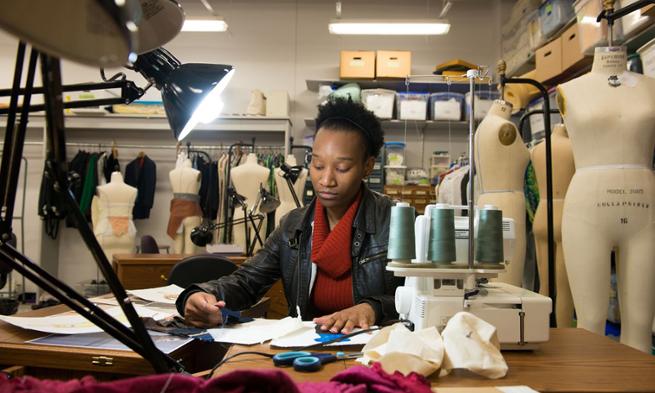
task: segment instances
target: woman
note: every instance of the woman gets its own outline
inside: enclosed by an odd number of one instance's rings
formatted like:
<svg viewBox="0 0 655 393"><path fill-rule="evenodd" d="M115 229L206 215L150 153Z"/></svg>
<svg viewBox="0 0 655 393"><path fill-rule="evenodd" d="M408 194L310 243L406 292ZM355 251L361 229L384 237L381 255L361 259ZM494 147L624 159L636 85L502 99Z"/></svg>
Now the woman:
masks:
<svg viewBox="0 0 655 393"><path fill-rule="evenodd" d="M310 172L310 176L316 196L311 204L292 211L283 218L262 249L233 274L219 279L187 288L177 299L177 308L188 322L199 327L212 327L221 323L220 307L239 310L247 308L256 303L278 279L282 279L290 315L297 316L299 311L304 320L312 319L325 331L348 333L355 327L367 328L371 325L397 318L394 302L395 288L403 282L385 270L391 202L389 198L368 189L362 181L370 174L383 143L383 133L379 122L374 115L360 104L338 98L319 108Z"/></svg>

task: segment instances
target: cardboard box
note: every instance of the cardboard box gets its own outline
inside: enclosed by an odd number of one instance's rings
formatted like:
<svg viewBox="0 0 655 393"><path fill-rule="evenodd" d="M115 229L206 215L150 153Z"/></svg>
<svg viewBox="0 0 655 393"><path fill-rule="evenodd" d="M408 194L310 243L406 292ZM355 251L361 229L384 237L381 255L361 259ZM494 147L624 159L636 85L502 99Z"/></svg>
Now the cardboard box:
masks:
<svg viewBox="0 0 655 393"><path fill-rule="evenodd" d="M536 58L536 79L541 82L549 80L559 75L562 71L562 40L560 36L551 42L536 50L535 56Z"/></svg>
<svg viewBox="0 0 655 393"><path fill-rule="evenodd" d="M405 78L406 76L411 74L411 51L386 51L378 50L376 56L376 78Z"/></svg>
<svg viewBox="0 0 655 393"><path fill-rule="evenodd" d="M340 51L340 79L375 79L375 51Z"/></svg>
<svg viewBox="0 0 655 393"><path fill-rule="evenodd" d="M562 42L562 70L566 70L578 67L588 62L591 58L586 57L581 47L579 39L579 32L578 25L574 24L562 34L561 38Z"/></svg>
<svg viewBox="0 0 655 393"><path fill-rule="evenodd" d="M287 91L275 90L277 91L271 91L266 94L266 116L269 117L289 118L289 96Z"/></svg>

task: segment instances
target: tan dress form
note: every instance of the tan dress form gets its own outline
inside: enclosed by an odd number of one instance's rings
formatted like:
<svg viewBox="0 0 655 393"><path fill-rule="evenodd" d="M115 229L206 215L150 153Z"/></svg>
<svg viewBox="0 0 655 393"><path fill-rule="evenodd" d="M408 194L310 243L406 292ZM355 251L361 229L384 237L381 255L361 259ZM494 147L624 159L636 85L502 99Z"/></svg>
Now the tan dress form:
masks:
<svg viewBox="0 0 655 393"><path fill-rule="evenodd" d="M268 178L270 173L269 169L257 163L257 156L253 153L249 153L245 163L231 169L230 174L230 178L237 193L245 197L249 212L258 199L260 184L266 189L268 189ZM233 225L232 234L233 244L241 246L246 252L246 242L243 224ZM234 212L234 221L244 217L242 207L236 206ZM265 241L266 225L266 219L265 216L259 233L261 238ZM257 240L252 225L248 225L251 242ZM261 247L257 242L254 251L256 251ZM253 214L259 213L257 209ZM255 220L256 225L259 221Z"/></svg>
<svg viewBox="0 0 655 393"><path fill-rule="evenodd" d="M108 260L112 260L113 254L126 253L133 253L135 249L136 229L132 220L132 212L137 194L137 189L124 183L123 178L120 172L112 172L110 183L96 187L96 194L93 198L91 208L94 233Z"/></svg>
<svg viewBox="0 0 655 393"><path fill-rule="evenodd" d="M511 262L507 267L506 272L499 275L499 281L522 287L525 258L526 239L525 235L526 225L525 220L526 212L524 192L524 184L525 172L529 159L529 152L515 126L510 120L512 106L504 101L496 100L487 114L478 127L475 135L476 153L475 161L477 177L480 184L480 192L477 203L478 207L486 205L493 205L502 210L503 217L515 219L516 237Z"/></svg>
<svg viewBox="0 0 655 393"><path fill-rule="evenodd" d="M573 148L576 170L566 195L563 212L562 229L564 255L577 315L578 326L603 335L607 316L610 285L610 253L614 250L616 254L618 289L622 323L621 342L645 352L651 352L651 327L655 310L655 177L652 168L653 150L655 146L655 79L626 71L626 54L624 48L596 48L591 72L559 86L560 107ZM609 77L619 75L620 86L610 86Z"/></svg>
<svg viewBox="0 0 655 393"><path fill-rule="evenodd" d="M172 190L174 194L182 194L197 195L201 185L201 172L193 168L190 160L186 159L180 167L176 168L169 172L169 178ZM190 216L183 219L180 227L174 239L173 247L176 254L194 254L198 252L198 248L192 242L190 236L192 229L201 224L202 216Z"/></svg>
<svg viewBox="0 0 655 393"><path fill-rule="evenodd" d="M553 194L553 219L555 247L555 273L556 303L555 312L558 327L571 327L573 322L573 302L563 257L561 226L563 205L567 189L575 171L572 148L565 126L561 124L556 124L551 134ZM531 159L536 175L540 197L540 201L535 214L533 229L535 241L540 284L540 294L548 296L549 290L548 259L548 251L546 185L546 168L545 141L532 148Z"/></svg>
<svg viewBox="0 0 655 393"><path fill-rule="evenodd" d="M281 205L275 210L275 225L278 226L281 218L296 207L293 197L290 191L285 178L283 177L284 173L281 169L277 168L275 170L275 177L276 187ZM303 193L308 173L307 169L303 168L293 186L301 206L303 206ZM294 155L288 155L286 159L286 164L290 166L295 166L298 164Z"/></svg>

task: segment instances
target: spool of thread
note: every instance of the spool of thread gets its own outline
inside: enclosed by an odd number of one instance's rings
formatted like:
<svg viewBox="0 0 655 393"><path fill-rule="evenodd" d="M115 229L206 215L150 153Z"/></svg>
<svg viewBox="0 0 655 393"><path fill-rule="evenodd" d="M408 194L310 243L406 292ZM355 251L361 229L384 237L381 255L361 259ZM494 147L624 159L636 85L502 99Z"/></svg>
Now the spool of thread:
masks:
<svg viewBox="0 0 655 393"><path fill-rule="evenodd" d="M502 223L502 211L491 205L485 205L479 212L478 228L475 251L475 260L479 262L490 263L501 263L504 259Z"/></svg>
<svg viewBox="0 0 655 393"><path fill-rule="evenodd" d="M455 232L454 217L455 217L454 210L449 205L443 204L437 204L436 207L430 210L430 224L428 254L428 260L437 263L449 263L456 260Z"/></svg>
<svg viewBox="0 0 655 393"><path fill-rule="evenodd" d="M415 258L415 246L414 225L415 209L405 202L398 202L391 210L389 233L389 242L387 255L388 259L397 260L410 260Z"/></svg>

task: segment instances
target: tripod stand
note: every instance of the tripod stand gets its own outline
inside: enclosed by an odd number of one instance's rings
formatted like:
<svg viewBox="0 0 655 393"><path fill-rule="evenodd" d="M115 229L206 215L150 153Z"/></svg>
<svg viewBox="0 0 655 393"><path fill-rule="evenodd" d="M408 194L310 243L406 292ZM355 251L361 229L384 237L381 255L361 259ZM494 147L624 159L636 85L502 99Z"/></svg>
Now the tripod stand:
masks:
<svg viewBox="0 0 655 393"><path fill-rule="evenodd" d="M184 371L182 365L156 348L114 271L69 189L70 181L67 174L66 151L66 141L63 110L60 60L32 48L29 59L25 88L20 90L20 85L26 49L25 43L19 42L10 99L0 173L0 262L14 269L42 288L66 305L149 361L157 373ZM15 248L9 242L12 236L12 220L21 159L25 140L29 113L36 110L30 103L35 91L43 91L46 115L46 175L54 185L54 190L73 221L129 322L132 330L122 324L60 280L50 274ZM37 65L40 58L43 88L34 88L34 82ZM22 107L18 107L19 94L23 96ZM20 108L20 120L16 128L16 117Z"/></svg>

